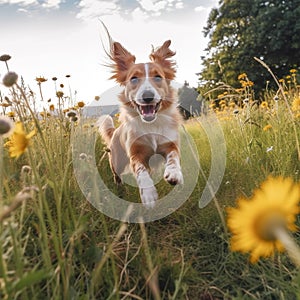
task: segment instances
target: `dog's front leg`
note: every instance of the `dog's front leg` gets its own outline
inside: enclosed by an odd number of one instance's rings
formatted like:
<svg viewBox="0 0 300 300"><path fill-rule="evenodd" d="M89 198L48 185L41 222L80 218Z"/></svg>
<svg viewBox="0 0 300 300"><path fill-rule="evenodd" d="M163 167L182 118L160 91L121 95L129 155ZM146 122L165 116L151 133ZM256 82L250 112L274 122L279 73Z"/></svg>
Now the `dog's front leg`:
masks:
<svg viewBox="0 0 300 300"><path fill-rule="evenodd" d="M180 157L178 148L176 144L172 142L161 145L159 148L159 153L163 155L165 157L166 161L165 167L164 178L167 182L173 185L179 184L183 184L183 177L180 164Z"/></svg>
<svg viewBox="0 0 300 300"><path fill-rule="evenodd" d="M149 174L147 166L148 166L148 160L151 155L150 152L152 151L146 151L149 149L142 148L137 151L137 147L135 147L135 154L132 153L130 161L132 170L136 178L137 184L138 185L141 199L145 207L150 208L154 207L155 203L158 198L158 195L152 179Z"/></svg>

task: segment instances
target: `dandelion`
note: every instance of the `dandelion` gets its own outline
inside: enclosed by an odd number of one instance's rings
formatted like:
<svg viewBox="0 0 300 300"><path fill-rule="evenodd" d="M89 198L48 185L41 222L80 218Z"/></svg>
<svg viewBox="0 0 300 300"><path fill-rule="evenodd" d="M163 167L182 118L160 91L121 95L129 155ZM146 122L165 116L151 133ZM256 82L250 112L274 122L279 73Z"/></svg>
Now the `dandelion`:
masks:
<svg viewBox="0 0 300 300"><path fill-rule="evenodd" d="M15 126L14 131L10 137L8 142L5 143L5 146L9 148L10 157L15 157L17 158L24 153L27 148L30 144L31 142L31 138L35 135L36 131L34 130L29 133L30 134L26 134L24 130L23 125L21 122L19 122L15 124Z"/></svg>
<svg viewBox="0 0 300 300"><path fill-rule="evenodd" d="M238 200L238 208L228 208L228 216L227 223L229 228L233 235L231 241L231 247L232 251L238 251L244 253L250 252L250 261L255 262L261 257L270 257L276 250L282 252L285 248L292 258L300 264L298 249L295 249L293 242L286 231L297 231L295 223L299 211L300 189L299 185L294 183L292 179L279 177L277 178L270 177L261 185L260 189L255 190L252 199L246 199L242 198Z"/></svg>
<svg viewBox="0 0 300 300"><path fill-rule="evenodd" d="M12 132L14 127L14 125L12 121L9 117L4 116L0 116L0 136L4 138L9 136Z"/></svg>
<svg viewBox="0 0 300 300"><path fill-rule="evenodd" d="M268 124L267 125L263 127L263 131L267 131L271 129L272 127L272 125Z"/></svg>
<svg viewBox="0 0 300 300"><path fill-rule="evenodd" d="M13 72L8 72L3 78L3 85L9 88L13 86L13 85L17 83L18 77L17 73Z"/></svg>

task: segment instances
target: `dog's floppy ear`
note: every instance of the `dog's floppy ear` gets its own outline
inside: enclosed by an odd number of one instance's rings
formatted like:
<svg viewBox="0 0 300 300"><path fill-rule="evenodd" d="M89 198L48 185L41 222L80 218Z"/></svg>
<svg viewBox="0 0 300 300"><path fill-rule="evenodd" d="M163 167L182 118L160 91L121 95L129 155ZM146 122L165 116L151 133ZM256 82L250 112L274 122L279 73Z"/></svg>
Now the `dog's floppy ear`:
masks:
<svg viewBox="0 0 300 300"><path fill-rule="evenodd" d="M113 69L113 75L111 78L122 84L125 81L126 77L126 73L130 66L135 63L135 56L133 55L128 51L118 42L116 42L112 41L111 46L110 53L110 57L113 62L114 62L111 66Z"/></svg>
<svg viewBox="0 0 300 300"><path fill-rule="evenodd" d="M169 58L173 57L176 53L169 49L171 42L170 40L166 40L162 46L152 51L150 55L150 59L154 62L158 63L159 64L164 68L166 75L167 79L174 79L176 71L175 66L176 65L175 61Z"/></svg>

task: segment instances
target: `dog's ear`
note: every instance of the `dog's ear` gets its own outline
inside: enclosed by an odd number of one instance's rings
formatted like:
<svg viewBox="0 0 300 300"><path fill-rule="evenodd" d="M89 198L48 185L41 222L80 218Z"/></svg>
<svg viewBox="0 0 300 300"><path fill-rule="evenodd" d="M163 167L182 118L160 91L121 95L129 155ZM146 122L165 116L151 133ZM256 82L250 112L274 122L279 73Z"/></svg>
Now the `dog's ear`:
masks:
<svg viewBox="0 0 300 300"><path fill-rule="evenodd" d="M119 42L114 42L114 40L111 44L110 57L113 62L114 62L111 66L113 70L113 75L110 79L114 79L121 84L125 83L126 77L126 73L130 66L135 63L135 56L133 55L122 46Z"/></svg>
<svg viewBox="0 0 300 300"><path fill-rule="evenodd" d="M164 68L166 75L167 79L174 79L176 71L175 66L176 64L174 60L173 60L169 58L173 57L176 53L169 49L171 42L170 40L166 40L162 46L156 49L153 49L152 53L150 55L150 59L154 62L158 63L159 64Z"/></svg>

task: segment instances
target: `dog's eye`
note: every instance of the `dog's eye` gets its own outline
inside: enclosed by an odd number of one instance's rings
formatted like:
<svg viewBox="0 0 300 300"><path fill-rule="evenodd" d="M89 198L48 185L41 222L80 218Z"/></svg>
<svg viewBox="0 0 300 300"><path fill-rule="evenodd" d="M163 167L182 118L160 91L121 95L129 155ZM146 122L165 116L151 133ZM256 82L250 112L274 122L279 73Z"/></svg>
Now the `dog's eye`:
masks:
<svg viewBox="0 0 300 300"><path fill-rule="evenodd" d="M155 77L154 75L154 81L157 82L161 82L162 81L162 77L160 75L156 75Z"/></svg>
<svg viewBox="0 0 300 300"><path fill-rule="evenodd" d="M139 78L135 76L131 78L130 81L132 84L137 84L139 82Z"/></svg>

